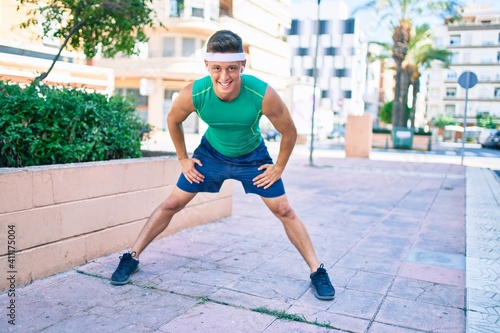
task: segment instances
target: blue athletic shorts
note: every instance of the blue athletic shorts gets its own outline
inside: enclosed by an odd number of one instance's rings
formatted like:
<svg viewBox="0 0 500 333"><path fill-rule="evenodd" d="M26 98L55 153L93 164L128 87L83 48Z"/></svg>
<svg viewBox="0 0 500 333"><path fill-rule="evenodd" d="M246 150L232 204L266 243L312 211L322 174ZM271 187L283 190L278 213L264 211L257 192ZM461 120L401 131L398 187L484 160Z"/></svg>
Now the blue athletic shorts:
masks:
<svg viewBox="0 0 500 333"><path fill-rule="evenodd" d="M200 145L195 150L192 157L199 159L204 166L200 166L195 164L195 168L205 177L203 182L197 184L188 182L182 173L178 180L177 185L180 189L190 193L207 192L218 193L225 179L234 179L241 182L246 193L253 193L263 197L270 198L278 197L285 194L284 186L281 178L269 188L258 187L253 184L253 179L266 170L257 170L261 165L268 164L274 164L265 145L264 141L252 152L239 157L228 157L221 154L213 148L203 135Z"/></svg>

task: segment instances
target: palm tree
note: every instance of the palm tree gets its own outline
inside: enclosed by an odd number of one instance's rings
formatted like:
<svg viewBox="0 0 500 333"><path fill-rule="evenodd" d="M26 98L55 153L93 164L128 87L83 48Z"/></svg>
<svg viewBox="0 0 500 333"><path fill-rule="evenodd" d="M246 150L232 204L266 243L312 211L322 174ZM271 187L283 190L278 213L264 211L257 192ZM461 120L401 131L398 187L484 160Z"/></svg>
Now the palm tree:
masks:
<svg viewBox="0 0 500 333"><path fill-rule="evenodd" d="M424 24L417 27L411 31L406 55L402 62L402 68L400 84L401 98L401 107L406 110L404 106L408 104L408 96L411 86L412 90L412 103L409 114L406 112L401 112L401 116L406 125L409 116L411 123L411 127L414 128L414 121L417 95L420 90L420 79L422 70L427 68L436 61L441 62L445 69L449 67L452 52L445 49L434 48L431 28L428 24ZM369 42L381 46L382 52L376 55L371 55L368 60L371 62L378 60L394 59L393 52L394 48L390 43L380 42Z"/></svg>
<svg viewBox="0 0 500 333"><path fill-rule="evenodd" d="M409 45L407 55L403 62L402 83L402 90L407 92L403 96L403 105L407 105L408 95L411 86L412 90L412 102L410 114L410 118L411 128L414 128L415 122L415 117L416 101L417 95L420 90L420 85L421 69L427 68L436 61L441 63L447 69L450 64L452 52L445 49L435 48L433 44L433 38L430 26L426 24L415 27L415 33L411 36Z"/></svg>
<svg viewBox="0 0 500 333"><path fill-rule="evenodd" d="M407 99L407 90L403 89L402 85L403 71L403 62L408 52L413 24L413 19L418 18L427 17L424 15L433 16L449 17L452 19L456 19L460 17L458 10L462 4L460 1L454 0L371 0L364 5L359 7L354 10L353 14L359 10L366 9L374 9L379 13L381 22L388 21L392 35L392 55L395 65L395 82L392 125L396 127L407 127L404 103Z"/></svg>

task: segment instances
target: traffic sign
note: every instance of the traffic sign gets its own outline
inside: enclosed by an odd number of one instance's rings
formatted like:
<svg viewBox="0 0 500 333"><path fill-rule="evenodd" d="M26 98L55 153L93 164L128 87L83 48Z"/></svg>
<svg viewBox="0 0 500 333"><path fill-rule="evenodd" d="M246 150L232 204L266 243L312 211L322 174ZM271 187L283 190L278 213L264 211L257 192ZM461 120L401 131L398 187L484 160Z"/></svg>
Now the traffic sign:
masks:
<svg viewBox="0 0 500 333"><path fill-rule="evenodd" d="M458 82L462 88L467 89L474 87L477 83L478 79L475 73L468 71L466 71L459 76Z"/></svg>

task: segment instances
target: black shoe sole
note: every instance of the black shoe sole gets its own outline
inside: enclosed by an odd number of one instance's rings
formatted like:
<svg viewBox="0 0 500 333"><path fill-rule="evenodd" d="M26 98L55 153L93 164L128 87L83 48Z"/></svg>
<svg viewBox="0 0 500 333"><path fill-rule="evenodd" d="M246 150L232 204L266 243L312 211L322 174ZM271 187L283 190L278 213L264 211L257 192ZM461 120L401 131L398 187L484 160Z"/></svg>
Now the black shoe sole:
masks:
<svg viewBox="0 0 500 333"><path fill-rule="evenodd" d="M316 289L312 283L310 285L314 295L315 295L315 297L321 300L333 300L335 295L335 292L334 294L330 296L330 295L323 296L318 294L316 290Z"/></svg>
<svg viewBox="0 0 500 333"><path fill-rule="evenodd" d="M131 275L139 271L139 266L138 266L135 271L131 273L128 279L124 281L118 281L110 280L110 283L113 285L118 285L116 286L128 284L131 280Z"/></svg>

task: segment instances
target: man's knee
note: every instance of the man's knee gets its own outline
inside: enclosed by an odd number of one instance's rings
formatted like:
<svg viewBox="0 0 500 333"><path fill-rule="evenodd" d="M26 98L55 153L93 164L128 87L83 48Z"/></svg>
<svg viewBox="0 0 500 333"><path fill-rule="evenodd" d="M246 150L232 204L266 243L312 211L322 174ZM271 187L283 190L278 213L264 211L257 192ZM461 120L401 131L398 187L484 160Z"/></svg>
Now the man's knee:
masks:
<svg viewBox="0 0 500 333"><path fill-rule="evenodd" d="M274 214L281 218L293 218L296 216L294 211L293 209L287 201L283 202L281 202L277 205L273 211Z"/></svg>
<svg viewBox="0 0 500 333"><path fill-rule="evenodd" d="M187 205L176 198L172 196L168 198L160 205L160 209L165 212L169 212L174 213L178 212L184 208Z"/></svg>

